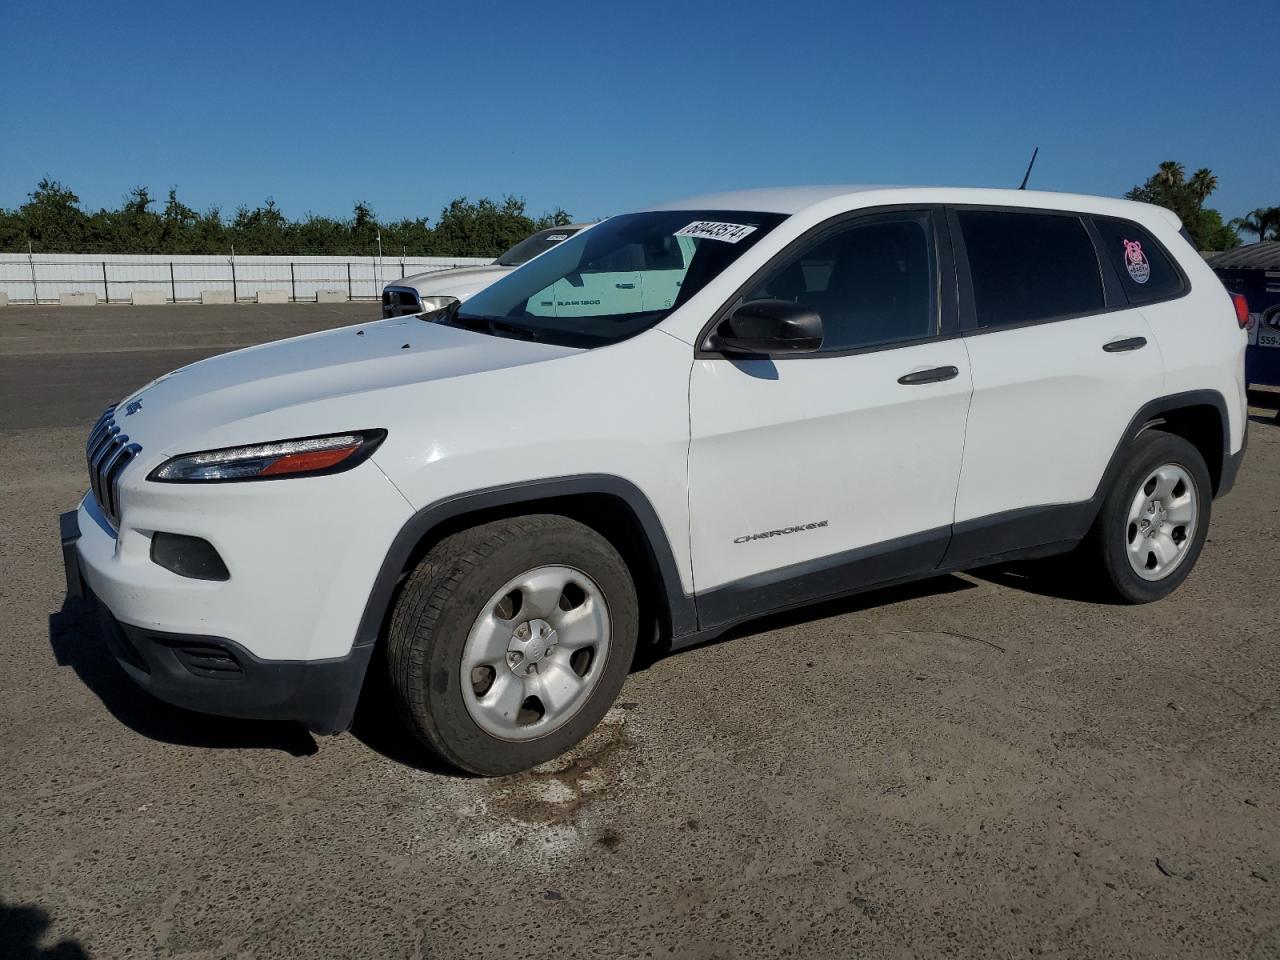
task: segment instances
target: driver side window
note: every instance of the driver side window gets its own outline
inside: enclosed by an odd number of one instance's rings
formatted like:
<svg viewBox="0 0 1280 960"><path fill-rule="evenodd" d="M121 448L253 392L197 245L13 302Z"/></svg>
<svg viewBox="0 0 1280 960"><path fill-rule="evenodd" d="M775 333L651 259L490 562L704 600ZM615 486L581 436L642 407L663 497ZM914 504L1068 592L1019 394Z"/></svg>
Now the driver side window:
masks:
<svg viewBox="0 0 1280 960"><path fill-rule="evenodd" d="M844 351L924 338L938 333L937 274L931 215L925 211L881 215L852 221L810 242L807 246L777 265L743 298L744 302L757 299L781 299L814 309L823 320L823 352Z"/></svg>

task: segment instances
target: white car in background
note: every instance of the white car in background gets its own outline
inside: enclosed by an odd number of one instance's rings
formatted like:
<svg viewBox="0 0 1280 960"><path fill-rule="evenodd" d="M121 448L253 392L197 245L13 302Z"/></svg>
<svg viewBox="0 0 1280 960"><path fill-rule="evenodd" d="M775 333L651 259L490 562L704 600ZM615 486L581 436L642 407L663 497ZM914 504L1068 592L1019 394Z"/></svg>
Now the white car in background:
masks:
<svg viewBox="0 0 1280 960"><path fill-rule="evenodd" d="M490 264L424 272L402 277L384 287L382 295L382 314L384 318L416 314L441 308L456 300L463 300L478 292L538 255L571 237L590 224L572 224L538 231L510 248Z"/></svg>

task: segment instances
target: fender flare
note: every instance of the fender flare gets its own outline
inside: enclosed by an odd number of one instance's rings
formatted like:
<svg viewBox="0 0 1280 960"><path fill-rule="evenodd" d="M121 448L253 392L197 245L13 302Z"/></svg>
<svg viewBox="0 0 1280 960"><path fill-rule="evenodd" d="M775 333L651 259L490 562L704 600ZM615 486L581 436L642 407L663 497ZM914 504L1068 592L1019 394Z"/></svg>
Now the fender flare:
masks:
<svg viewBox="0 0 1280 960"><path fill-rule="evenodd" d="M366 647L376 643L390 606L400 576L418 544L433 530L450 520L469 513L548 499L587 495L606 495L620 500L632 511L642 531L665 600L673 637L697 632L697 617L693 597L684 594L671 544L651 502L636 485L620 477L604 474L585 474L506 484L449 496L434 502L414 514L404 525L394 539L377 574L358 627L353 647Z"/></svg>
<svg viewBox="0 0 1280 960"><path fill-rule="evenodd" d="M1123 463L1123 452L1130 442L1143 432L1159 425L1162 414L1194 406L1209 406L1216 410L1219 417L1222 440L1221 460L1216 464L1208 463L1211 473L1219 479L1218 487L1214 494L1215 498L1224 495L1234 481L1239 455L1232 457L1230 419L1226 400L1218 390L1204 389L1167 395L1148 402L1134 415L1114 451L1093 498L1093 502L1100 506Z"/></svg>

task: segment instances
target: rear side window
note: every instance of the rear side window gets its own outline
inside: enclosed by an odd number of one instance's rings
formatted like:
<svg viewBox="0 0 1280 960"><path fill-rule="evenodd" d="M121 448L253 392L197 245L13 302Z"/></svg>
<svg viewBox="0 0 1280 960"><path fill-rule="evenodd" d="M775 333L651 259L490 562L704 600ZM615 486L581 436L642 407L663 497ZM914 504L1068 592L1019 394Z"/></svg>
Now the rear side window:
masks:
<svg viewBox="0 0 1280 960"><path fill-rule="evenodd" d="M1184 290L1184 280L1168 253L1147 230L1130 221L1094 217L1094 224L1100 235L1104 251L1115 269L1130 303L1147 303L1179 296Z"/></svg>
<svg viewBox="0 0 1280 960"><path fill-rule="evenodd" d="M1104 296L1099 265L1092 240L1082 221L1074 216L1008 211L960 210L958 216L971 273L978 327L998 327L1054 319L1103 310Z"/></svg>

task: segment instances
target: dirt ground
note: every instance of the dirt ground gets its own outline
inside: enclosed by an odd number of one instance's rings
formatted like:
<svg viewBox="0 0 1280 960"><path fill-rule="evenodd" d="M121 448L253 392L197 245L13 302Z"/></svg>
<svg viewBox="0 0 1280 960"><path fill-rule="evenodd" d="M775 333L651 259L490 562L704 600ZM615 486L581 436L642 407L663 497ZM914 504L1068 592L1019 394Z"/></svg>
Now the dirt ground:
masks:
<svg viewBox="0 0 1280 960"><path fill-rule="evenodd" d="M352 734L316 740L296 726L211 719L163 705L135 689L104 652L93 612L64 601L56 520L84 491L83 437L102 406L155 375L212 352L377 316L375 304L0 309L0 610L0 957L246 957L1024 957L1280 958L1280 427L1272 423L1279 394L1257 395L1247 460L1234 493L1215 504L1210 538L1195 573L1173 598L1144 608L1098 604L1060 574L1013 569L945 577L758 623L634 672L606 722L576 754L539 772L485 782L437 770L400 732L379 702L365 703Z"/></svg>

